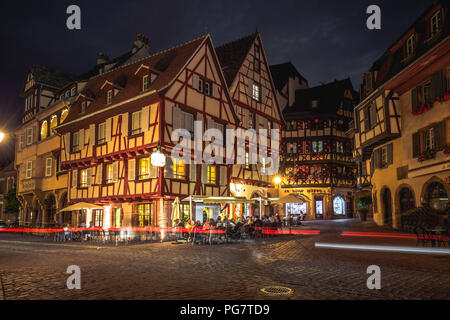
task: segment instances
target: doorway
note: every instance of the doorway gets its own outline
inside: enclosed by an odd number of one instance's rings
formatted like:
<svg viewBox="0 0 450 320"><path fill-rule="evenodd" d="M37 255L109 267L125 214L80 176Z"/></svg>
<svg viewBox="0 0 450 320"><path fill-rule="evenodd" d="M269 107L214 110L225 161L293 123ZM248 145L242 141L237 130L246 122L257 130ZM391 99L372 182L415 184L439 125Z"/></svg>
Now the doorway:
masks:
<svg viewBox="0 0 450 320"><path fill-rule="evenodd" d="M383 193L384 214L384 225L386 225L392 222L392 204L391 193L389 189L387 188L386 188Z"/></svg>

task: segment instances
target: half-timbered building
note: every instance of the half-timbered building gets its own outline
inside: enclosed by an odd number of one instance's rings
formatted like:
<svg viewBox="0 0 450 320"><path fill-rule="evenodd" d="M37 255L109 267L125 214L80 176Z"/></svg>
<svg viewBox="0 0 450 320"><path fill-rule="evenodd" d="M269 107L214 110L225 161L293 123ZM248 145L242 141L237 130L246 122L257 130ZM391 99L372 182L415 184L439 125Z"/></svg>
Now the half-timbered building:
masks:
<svg viewBox="0 0 450 320"><path fill-rule="evenodd" d="M89 79L84 90L79 94L69 113L67 122L56 129L61 136L62 167L68 170L70 178L68 199L69 203L88 202L102 205L104 209L85 212L82 220L102 228L129 226L169 226L173 200L178 197L182 200L190 195L223 197L231 195L229 182L232 167L228 165L187 163L171 157L172 150L180 141L171 139L174 129L185 129L194 135L194 120L202 121L203 129L214 128L224 132L226 128L235 128L239 122L227 89L227 85L209 35L199 38L164 51L156 53L144 58L131 61L109 71L105 71ZM182 213L200 221L207 217L216 217L227 208L219 205L199 203L190 209L190 202L182 202ZM158 154L160 149L166 161L158 166L152 160L152 154ZM202 150L207 146L204 141Z"/></svg>
<svg viewBox="0 0 450 320"><path fill-rule="evenodd" d="M281 130L282 118L271 73L260 34L256 33L217 47L216 49L232 100L242 129L254 129L259 142L260 129L266 129L270 133L271 128ZM266 165L262 159L258 159L258 163L251 163L249 152L248 139L246 145L246 163L234 165L230 181L231 191L234 196L244 197L248 200L259 198L267 198L269 190L272 186L273 175L269 175L264 171ZM269 207L259 208L259 205L265 205L261 202L253 204L239 204L233 207L234 215L239 217L269 213ZM267 146L270 153L270 140Z"/></svg>
<svg viewBox="0 0 450 320"><path fill-rule="evenodd" d="M345 135L352 117L352 113L356 98L350 79L346 79L314 87L295 91L295 102L291 105L287 104L283 111L283 115L286 123L282 133L281 160L281 195L294 194L304 199L304 203L286 204L283 209L284 213L293 215L304 214L306 219L335 219L353 216L353 194L355 190L356 178L356 168L352 158L352 141Z"/></svg>
<svg viewBox="0 0 450 320"><path fill-rule="evenodd" d="M448 1L435 1L411 26L373 65L371 69L365 74L361 88L361 102L355 109L354 119L356 131L355 138L355 157L359 163L359 181L362 186L371 185L374 219L377 224L400 228L402 217L408 215L418 207L426 211L429 216L437 216L443 222L449 211L448 203L450 162L449 155L450 131L450 106L449 99L450 77L450 46L448 12Z"/></svg>

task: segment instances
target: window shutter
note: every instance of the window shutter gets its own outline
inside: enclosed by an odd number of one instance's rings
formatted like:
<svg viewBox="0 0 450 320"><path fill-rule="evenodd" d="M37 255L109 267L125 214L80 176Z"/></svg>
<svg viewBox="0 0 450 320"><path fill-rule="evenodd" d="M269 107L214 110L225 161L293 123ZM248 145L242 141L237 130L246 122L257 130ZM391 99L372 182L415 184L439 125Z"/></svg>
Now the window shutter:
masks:
<svg viewBox="0 0 450 320"><path fill-rule="evenodd" d="M87 171L87 185L88 187L92 186L92 168L88 168Z"/></svg>
<svg viewBox="0 0 450 320"><path fill-rule="evenodd" d="M106 126L105 141L107 142L111 141L112 122L112 118L108 118L106 121Z"/></svg>
<svg viewBox="0 0 450 320"><path fill-rule="evenodd" d="M221 166L220 169L220 186L224 186L227 185L227 167L225 166Z"/></svg>
<svg viewBox="0 0 450 320"><path fill-rule="evenodd" d="M418 88L416 88L412 90L412 109L413 111L417 108L418 104Z"/></svg>
<svg viewBox="0 0 450 320"><path fill-rule="evenodd" d="M172 110L172 114L173 130L179 129L182 128L181 119L181 110L177 107L173 107Z"/></svg>
<svg viewBox="0 0 450 320"><path fill-rule="evenodd" d="M117 183L118 182L119 168L119 162L117 161L113 163L113 179L112 177L113 183Z"/></svg>
<svg viewBox="0 0 450 320"><path fill-rule="evenodd" d="M248 86L248 95L249 97L253 97L253 80L251 79L249 79Z"/></svg>
<svg viewBox="0 0 450 320"><path fill-rule="evenodd" d="M387 150L388 164L393 164L393 145L392 143L387 146Z"/></svg>
<svg viewBox="0 0 450 320"><path fill-rule="evenodd" d="M129 117L128 113L124 113L126 114L122 114L121 132L123 137L127 137L129 132L128 125L129 127Z"/></svg>
<svg viewBox="0 0 450 320"><path fill-rule="evenodd" d="M206 164L202 164L201 167L201 180L202 184L207 184L207 166Z"/></svg>
<svg viewBox="0 0 450 320"><path fill-rule="evenodd" d="M190 181L196 182L197 180L197 168L196 164L190 164L190 171L189 169L190 177Z"/></svg>
<svg viewBox="0 0 450 320"><path fill-rule="evenodd" d="M136 161L136 159L128 159L128 180L130 181L134 181L135 179Z"/></svg>
<svg viewBox="0 0 450 320"><path fill-rule="evenodd" d="M370 172L371 176L373 175L374 171L375 167L374 169L375 159L374 161L375 154L373 153L371 158L370 161Z"/></svg>
<svg viewBox="0 0 450 320"><path fill-rule="evenodd" d="M367 109L364 109L364 124L365 128L364 131L368 131L370 128L370 121L369 108L365 108Z"/></svg>
<svg viewBox="0 0 450 320"><path fill-rule="evenodd" d="M211 85L213 86L212 93L213 91L213 97L220 99L218 98L220 98L219 87L219 86L215 84Z"/></svg>
<svg viewBox="0 0 450 320"><path fill-rule="evenodd" d="M149 130L149 126L150 114L149 116L150 110L150 106L145 106L142 110L142 130L143 132L147 132Z"/></svg>
<svg viewBox="0 0 450 320"><path fill-rule="evenodd" d="M97 185L102 185L103 177L103 164L99 164L97 167L96 182Z"/></svg>
<svg viewBox="0 0 450 320"><path fill-rule="evenodd" d="M88 143L92 146L95 146L96 142L96 128L95 124L91 124L89 127L90 139L89 137L90 142Z"/></svg>
<svg viewBox="0 0 450 320"><path fill-rule="evenodd" d="M197 90L199 90L199 76L197 74L193 74L192 77L192 87Z"/></svg>
<svg viewBox="0 0 450 320"><path fill-rule="evenodd" d="M435 144L435 149L439 150L443 148L444 147L446 143L446 139L445 124L444 122L440 122L434 126L434 137L435 141L434 146Z"/></svg>
<svg viewBox="0 0 450 320"><path fill-rule="evenodd" d="M380 156L379 150L378 150L374 152L374 169L376 169L380 168L380 159L379 154Z"/></svg>
<svg viewBox="0 0 450 320"><path fill-rule="evenodd" d="M85 131L84 129L80 129L79 132L79 150L83 150L85 146Z"/></svg>
<svg viewBox="0 0 450 320"><path fill-rule="evenodd" d="M158 167L150 166L150 178L154 179L158 177L159 175L159 169Z"/></svg>
<svg viewBox="0 0 450 320"><path fill-rule="evenodd" d="M419 132L412 134L413 143L412 141L413 147L413 158L415 158L419 157L421 151L420 144L420 132Z"/></svg>
<svg viewBox="0 0 450 320"><path fill-rule="evenodd" d="M72 188L77 188L78 180L78 170L76 169L72 171Z"/></svg>
<svg viewBox="0 0 450 320"><path fill-rule="evenodd" d="M443 84L443 78L442 73L443 72L439 71L432 75L431 83L432 85L432 97L433 101L438 97L442 97L444 91Z"/></svg>
<svg viewBox="0 0 450 320"><path fill-rule="evenodd" d="M70 152L71 148L70 143L71 138L70 140L70 133L66 133L68 134L65 134L64 138L65 142L65 148L66 152Z"/></svg>
<svg viewBox="0 0 450 320"><path fill-rule="evenodd" d="M164 168L164 177L167 178L173 178L173 162L171 157L166 157L166 164Z"/></svg>

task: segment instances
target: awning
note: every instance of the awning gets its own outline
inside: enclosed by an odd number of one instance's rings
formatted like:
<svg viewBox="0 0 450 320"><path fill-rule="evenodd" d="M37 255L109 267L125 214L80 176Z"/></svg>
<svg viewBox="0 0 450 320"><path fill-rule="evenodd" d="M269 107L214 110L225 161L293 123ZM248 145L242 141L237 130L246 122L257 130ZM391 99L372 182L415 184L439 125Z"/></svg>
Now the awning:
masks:
<svg viewBox="0 0 450 320"><path fill-rule="evenodd" d="M305 197L299 195L289 194L290 195L280 198L280 199L273 202L274 204L278 204L295 203L304 203L308 201L304 198Z"/></svg>
<svg viewBox="0 0 450 320"><path fill-rule="evenodd" d="M224 197L204 196L190 196L186 198L181 201L190 201L199 203L210 204L230 204L249 203L254 203L254 200L249 200L244 197Z"/></svg>
<svg viewBox="0 0 450 320"><path fill-rule="evenodd" d="M88 209L104 209L103 206L101 206L89 203L84 202L81 202L74 204L65 208L61 209L60 212L70 211Z"/></svg>

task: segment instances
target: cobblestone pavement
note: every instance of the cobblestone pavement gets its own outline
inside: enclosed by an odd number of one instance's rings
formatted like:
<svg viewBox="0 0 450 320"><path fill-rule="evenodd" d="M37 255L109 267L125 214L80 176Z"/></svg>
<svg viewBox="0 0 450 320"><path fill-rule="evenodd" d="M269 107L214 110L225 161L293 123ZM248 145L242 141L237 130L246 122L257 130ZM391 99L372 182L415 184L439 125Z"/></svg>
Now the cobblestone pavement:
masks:
<svg viewBox="0 0 450 320"><path fill-rule="evenodd" d="M321 229L320 236L295 236L272 238L262 240L209 246L175 245L171 243L149 243L115 247L111 246L98 247L94 244L61 244L0 233L0 299L205 299L222 300L235 299L383 299L450 299L450 256L352 251L314 248L315 242L329 242L371 244L402 245L415 246L415 239L356 238L339 236L342 231L387 231L376 227L370 222L360 223L355 221L309 222L299 229ZM82 290L67 290L66 285L67 276L66 270L69 265L77 265L81 268ZM366 270L369 265L378 265L381 269L381 290L369 290L366 285L367 277ZM295 291L290 297L271 297L261 293L260 288L273 285L289 287Z"/></svg>

